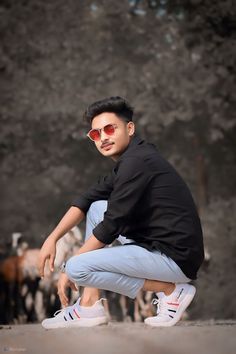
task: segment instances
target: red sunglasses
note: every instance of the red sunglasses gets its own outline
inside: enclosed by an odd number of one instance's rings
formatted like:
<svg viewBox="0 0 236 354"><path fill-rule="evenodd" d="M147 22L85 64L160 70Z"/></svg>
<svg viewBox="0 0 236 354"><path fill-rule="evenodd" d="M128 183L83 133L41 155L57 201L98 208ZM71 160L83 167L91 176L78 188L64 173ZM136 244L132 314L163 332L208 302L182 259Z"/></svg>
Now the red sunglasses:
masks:
<svg viewBox="0 0 236 354"><path fill-rule="evenodd" d="M99 141L101 138L101 132L104 131L106 135L110 136L114 134L117 127L117 125L115 124L108 124L102 128L95 129L91 129L87 134L88 137L93 141Z"/></svg>

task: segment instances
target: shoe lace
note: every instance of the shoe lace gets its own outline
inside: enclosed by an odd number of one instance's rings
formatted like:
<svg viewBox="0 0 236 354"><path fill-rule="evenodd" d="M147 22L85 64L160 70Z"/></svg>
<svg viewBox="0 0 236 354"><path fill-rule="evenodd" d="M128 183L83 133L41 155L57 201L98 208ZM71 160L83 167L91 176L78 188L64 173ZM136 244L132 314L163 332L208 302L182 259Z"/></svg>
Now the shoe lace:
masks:
<svg viewBox="0 0 236 354"><path fill-rule="evenodd" d="M58 314L64 310L62 309L60 309L56 311L53 315L54 317Z"/></svg>
<svg viewBox="0 0 236 354"><path fill-rule="evenodd" d="M56 311L53 316L55 317L57 315L62 312L63 314L63 312L67 312L68 310L72 308L72 306L68 306L68 307L63 308Z"/></svg>
<svg viewBox="0 0 236 354"><path fill-rule="evenodd" d="M156 298L154 298L151 303L153 304L151 305L155 305L153 306L157 305L157 315L160 311L160 300Z"/></svg>
<svg viewBox="0 0 236 354"><path fill-rule="evenodd" d="M62 312L63 314L63 312L68 313L68 310L69 312L71 308L72 309L74 305L70 306L60 309L55 312L53 316L55 317L57 315ZM101 302L102 300L107 301L107 300L106 298L102 298L97 301L101 304L103 303Z"/></svg>
<svg viewBox="0 0 236 354"><path fill-rule="evenodd" d="M157 315L161 316L165 316L168 315L168 308L166 303L160 299L153 298L152 303L153 305L157 305Z"/></svg>

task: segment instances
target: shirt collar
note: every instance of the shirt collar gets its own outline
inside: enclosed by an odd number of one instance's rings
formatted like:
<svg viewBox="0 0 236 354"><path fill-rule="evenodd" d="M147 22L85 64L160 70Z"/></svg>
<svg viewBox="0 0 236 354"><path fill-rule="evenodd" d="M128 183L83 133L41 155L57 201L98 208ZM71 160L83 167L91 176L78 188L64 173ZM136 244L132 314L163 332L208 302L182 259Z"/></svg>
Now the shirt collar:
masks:
<svg viewBox="0 0 236 354"><path fill-rule="evenodd" d="M129 144L128 145L126 149L120 156L117 161L117 162L121 160L120 159L124 156L125 156L138 145L142 144L145 141L142 138L137 135L136 135L132 137Z"/></svg>

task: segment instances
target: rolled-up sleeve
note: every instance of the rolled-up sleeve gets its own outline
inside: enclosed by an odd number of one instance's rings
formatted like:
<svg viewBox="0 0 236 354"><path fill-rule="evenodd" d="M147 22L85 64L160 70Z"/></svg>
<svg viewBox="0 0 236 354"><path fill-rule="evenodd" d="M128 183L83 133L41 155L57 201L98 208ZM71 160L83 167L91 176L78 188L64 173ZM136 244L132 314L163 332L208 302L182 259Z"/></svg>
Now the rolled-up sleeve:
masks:
<svg viewBox="0 0 236 354"><path fill-rule="evenodd" d="M107 200L109 197L113 188L112 173L104 177L100 177L96 183L92 186L84 193L83 193L73 201L71 205L79 208L86 214L89 208L92 203L98 200Z"/></svg>
<svg viewBox="0 0 236 354"><path fill-rule="evenodd" d="M113 189L108 200L108 206L107 210L104 214L104 220L94 228L93 233L98 240L106 244L112 243L124 230L139 201L146 189L151 178L143 160L136 157L126 157L126 159L120 161L114 181Z"/></svg>

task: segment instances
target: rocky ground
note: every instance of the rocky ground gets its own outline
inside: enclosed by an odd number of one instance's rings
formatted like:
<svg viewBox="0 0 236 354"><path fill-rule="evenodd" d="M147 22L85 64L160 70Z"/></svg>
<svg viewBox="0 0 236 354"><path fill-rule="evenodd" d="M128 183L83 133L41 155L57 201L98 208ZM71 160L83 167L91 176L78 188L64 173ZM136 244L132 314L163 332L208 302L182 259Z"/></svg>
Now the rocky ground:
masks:
<svg viewBox="0 0 236 354"><path fill-rule="evenodd" d="M69 354L73 353L80 354L84 353L89 354L118 354L122 353L137 354L144 354L142 353L154 354L234 354L236 343L236 321L212 321L210 322L184 322L170 328L154 328L148 327L143 324L132 324L110 323L110 325L93 328L45 330L39 325L23 325L7 327L2 327L0 331L0 352L11 352L13 353L24 352L28 354L55 353L62 354L66 353Z"/></svg>

